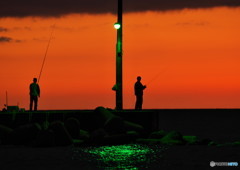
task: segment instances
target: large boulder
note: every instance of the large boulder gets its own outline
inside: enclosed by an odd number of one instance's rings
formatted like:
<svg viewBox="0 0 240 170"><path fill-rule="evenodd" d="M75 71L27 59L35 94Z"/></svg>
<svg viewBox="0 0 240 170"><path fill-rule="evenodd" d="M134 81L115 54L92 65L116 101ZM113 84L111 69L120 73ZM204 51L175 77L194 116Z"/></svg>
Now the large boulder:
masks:
<svg viewBox="0 0 240 170"><path fill-rule="evenodd" d="M182 134L176 131L172 131L168 133L166 133L163 137L163 131L159 131L159 133L154 133L150 135L152 137L147 139L143 138L140 138L136 140L138 143L149 144L155 144L172 145L182 145L186 143L183 139L182 135L180 135ZM153 137L158 137L156 138L151 138ZM159 134L156 136L154 135ZM158 135L161 134L160 136Z"/></svg>
<svg viewBox="0 0 240 170"><path fill-rule="evenodd" d="M125 132L124 123L123 119L122 118L117 116L114 116L112 117L107 120L106 121L104 124L103 128L110 134L118 134L123 133Z"/></svg>
<svg viewBox="0 0 240 170"><path fill-rule="evenodd" d="M54 121L56 122L52 122L49 127L49 130L52 130L54 132L55 144L58 146L67 146L72 144L73 142L71 135L69 133L65 127L63 123L64 122L58 121Z"/></svg>
<svg viewBox="0 0 240 170"><path fill-rule="evenodd" d="M41 126L37 123L33 123L35 124L28 124L20 126L14 129L10 135L11 142L10 142L11 144L20 145L32 145L33 142L36 138L38 134L41 130Z"/></svg>
<svg viewBox="0 0 240 170"><path fill-rule="evenodd" d="M101 143L106 136L108 136L108 134L105 129L101 128L97 129L95 131L91 132L89 140L90 143Z"/></svg>
<svg viewBox="0 0 240 170"><path fill-rule="evenodd" d="M185 141L187 145L193 145L197 144L199 140L198 139L196 136L183 136L183 140Z"/></svg>
<svg viewBox="0 0 240 170"><path fill-rule="evenodd" d="M155 131L150 134L149 137L151 139L160 139L166 135L167 135L167 132L163 130L158 130L160 131Z"/></svg>
<svg viewBox="0 0 240 170"><path fill-rule="evenodd" d="M120 117L115 115L108 110L103 107L97 107L94 111L98 118L98 120L100 127L105 129L109 134L116 134L123 133L125 132L124 123L123 119Z"/></svg>
<svg viewBox="0 0 240 170"><path fill-rule="evenodd" d="M80 140L84 140L84 141L89 139L90 137L90 136L89 132L84 130L80 129L79 134L79 138Z"/></svg>
<svg viewBox="0 0 240 170"><path fill-rule="evenodd" d="M144 130L143 126L132 122L126 121L124 121L124 128L128 131L130 131L143 132Z"/></svg>
<svg viewBox="0 0 240 170"><path fill-rule="evenodd" d="M54 132L51 130L44 130L40 131L36 138L36 140L34 142L33 146L36 147L51 147L55 146L55 141Z"/></svg>
<svg viewBox="0 0 240 170"><path fill-rule="evenodd" d="M172 131L170 132L160 139L162 144L171 145L180 145L185 144L185 141L184 141L182 136L181 133L180 133L176 131Z"/></svg>
<svg viewBox="0 0 240 170"><path fill-rule="evenodd" d="M73 139L78 139L80 134L80 123L78 119L71 117L72 118L68 118L65 122L65 126L67 130Z"/></svg>

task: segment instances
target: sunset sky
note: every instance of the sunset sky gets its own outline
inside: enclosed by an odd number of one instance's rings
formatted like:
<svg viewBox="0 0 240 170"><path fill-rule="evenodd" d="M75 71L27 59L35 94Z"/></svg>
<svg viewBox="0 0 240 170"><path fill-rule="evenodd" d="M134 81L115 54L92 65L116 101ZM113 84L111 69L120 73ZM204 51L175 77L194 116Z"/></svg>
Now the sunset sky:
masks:
<svg viewBox="0 0 240 170"><path fill-rule="evenodd" d="M142 76L142 83L148 85L144 92L144 101L143 108L148 109L175 108L240 108L240 0L195 0L194 3L187 0L138 0L126 1L124 5L123 26L123 108L128 109L134 108L135 100L133 87L137 76ZM29 109L29 85L34 77L38 78L46 49L52 30L53 34L40 81L41 95L39 102L39 109L93 109L100 106L115 108L115 92L111 90L115 82L115 59L116 31L112 26L117 20L116 11L118 3L108 0L79 0L55 0L31 1L25 0L21 1L13 0L9 1L3 0L0 5L0 110L4 107L7 90L9 105L17 105L21 108Z"/></svg>

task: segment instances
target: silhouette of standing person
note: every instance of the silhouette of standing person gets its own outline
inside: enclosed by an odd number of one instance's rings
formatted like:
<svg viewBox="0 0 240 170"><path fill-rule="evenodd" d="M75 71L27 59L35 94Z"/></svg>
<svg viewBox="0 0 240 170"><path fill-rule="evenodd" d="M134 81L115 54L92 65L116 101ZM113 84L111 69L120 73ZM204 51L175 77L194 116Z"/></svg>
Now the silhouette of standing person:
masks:
<svg viewBox="0 0 240 170"><path fill-rule="evenodd" d="M137 81L134 86L134 87L136 98L135 110L142 110L143 96L143 91L146 87L147 86L143 86L141 82L141 77L139 76L137 77Z"/></svg>
<svg viewBox="0 0 240 170"><path fill-rule="evenodd" d="M30 111L32 111L33 104L34 102L34 111L37 111L38 101L38 97L40 97L40 88L38 84L37 83L37 78L33 78L33 83L31 83L29 87L30 91Z"/></svg>

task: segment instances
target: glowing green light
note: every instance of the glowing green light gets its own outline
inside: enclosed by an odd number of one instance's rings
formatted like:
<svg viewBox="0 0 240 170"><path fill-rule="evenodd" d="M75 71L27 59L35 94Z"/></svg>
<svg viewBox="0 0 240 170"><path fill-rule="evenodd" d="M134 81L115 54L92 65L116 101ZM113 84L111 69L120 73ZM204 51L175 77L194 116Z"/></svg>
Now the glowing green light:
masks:
<svg viewBox="0 0 240 170"><path fill-rule="evenodd" d="M114 170L118 169L119 170L131 170L152 169L156 169L156 166L161 162L162 158L162 152L168 149L159 145L154 145L130 144L126 144L124 145L107 146L87 147L73 148L73 152L72 159L75 160L79 160L85 164L91 169L95 169Z"/></svg>
<svg viewBox="0 0 240 170"><path fill-rule="evenodd" d="M104 146L96 148L87 149L84 151L94 155L100 163L100 168L102 168L110 170L120 169L131 170L139 170L138 165L147 161L149 156L150 156L155 152L151 149L140 145L120 145L116 146Z"/></svg>
<svg viewBox="0 0 240 170"><path fill-rule="evenodd" d="M120 29L121 25L120 23L115 23L114 26L115 29Z"/></svg>

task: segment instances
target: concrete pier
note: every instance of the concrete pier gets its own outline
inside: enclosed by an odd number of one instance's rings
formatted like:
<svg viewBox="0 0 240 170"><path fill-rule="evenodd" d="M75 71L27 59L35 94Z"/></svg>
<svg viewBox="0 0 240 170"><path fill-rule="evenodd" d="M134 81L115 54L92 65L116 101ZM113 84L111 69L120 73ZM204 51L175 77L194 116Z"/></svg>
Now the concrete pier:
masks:
<svg viewBox="0 0 240 170"><path fill-rule="evenodd" d="M148 110L137 111L133 110L110 110L112 113L121 117L125 120L140 124L148 131L164 130L169 131L174 130L178 131L184 135L193 135L198 136L202 138L210 138L214 140L222 142L227 141L232 141L240 139L240 122L239 124L240 116L240 109L150 109ZM59 120L64 122L67 119L71 117L77 118L80 122L82 129L88 130L96 124L98 120L94 117L94 110L41 110L43 111L31 112L28 111L24 112L0 112L0 124L13 128L24 124L33 123L42 123L45 121L51 122Z"/></svg>

